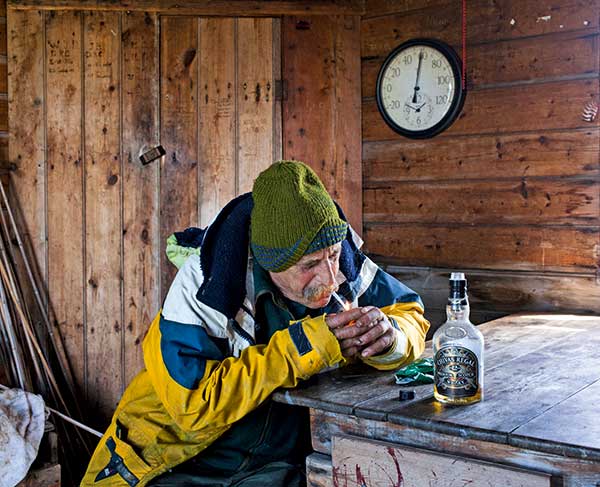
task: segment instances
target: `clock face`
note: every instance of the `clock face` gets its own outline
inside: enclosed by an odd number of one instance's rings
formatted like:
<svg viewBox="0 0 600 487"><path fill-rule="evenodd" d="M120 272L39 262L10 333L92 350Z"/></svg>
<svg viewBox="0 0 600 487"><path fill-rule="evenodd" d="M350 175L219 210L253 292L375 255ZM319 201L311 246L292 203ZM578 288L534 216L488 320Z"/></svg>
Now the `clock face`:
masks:
<svg viewBox="0 0 600 487"><path fill-rule="evenodd" d="M431 137L448 127L460 112L464 98L464 94L461 85L459 57L447 46L439 41L423 39L410 41L401 45L388 56L380 71L377 84L377 103L385 121L396 131L409 137L418 138Z"/></svg>

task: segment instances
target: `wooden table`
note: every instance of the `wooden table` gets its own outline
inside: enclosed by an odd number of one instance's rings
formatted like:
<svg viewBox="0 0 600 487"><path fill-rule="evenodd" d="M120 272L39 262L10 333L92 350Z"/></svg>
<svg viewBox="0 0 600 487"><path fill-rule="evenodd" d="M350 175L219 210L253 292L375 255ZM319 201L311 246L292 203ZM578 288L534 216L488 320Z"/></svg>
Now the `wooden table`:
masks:
<svg viewBox="0 0 600 487"><path fill-rule="evenodd" d="M432 398L432 385L408 387L416 392L415 400L399 402L400 386L396 385L392 372L377 372L363 365L353 365L320 375L301 388L276 392L275 401L310 407L312 440L315 452L307 460L309 486L388 486L402 487L507 486L600 487L600 316L521 314L502 318L478 326L485 336L485 401L469 406L455 407L443 406ZM424 356L431 356L430 343Z"/></svg>

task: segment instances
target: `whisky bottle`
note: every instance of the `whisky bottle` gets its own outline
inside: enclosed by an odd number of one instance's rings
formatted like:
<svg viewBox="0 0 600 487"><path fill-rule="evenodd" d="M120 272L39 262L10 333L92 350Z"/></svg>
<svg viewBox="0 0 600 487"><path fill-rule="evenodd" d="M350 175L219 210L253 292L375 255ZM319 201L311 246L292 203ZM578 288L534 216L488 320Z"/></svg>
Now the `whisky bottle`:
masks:
<svg viewBox="0 0 600 487"><path fill-rule="evenodd" d="M469 321L469 304L467 294L467 284L464 273L452 273L450 277L450 291L446 309L447 320L435 333L433 337L434 369L434 396L436 400L449 405L464 405L474 403L483 399L484 343L483 334Z"/></svg>

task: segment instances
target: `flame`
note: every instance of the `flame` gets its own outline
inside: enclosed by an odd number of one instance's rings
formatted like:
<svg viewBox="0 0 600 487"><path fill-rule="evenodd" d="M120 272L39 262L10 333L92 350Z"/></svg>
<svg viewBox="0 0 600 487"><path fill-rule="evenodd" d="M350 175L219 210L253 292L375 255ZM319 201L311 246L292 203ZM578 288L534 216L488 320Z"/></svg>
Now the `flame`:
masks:
<svg viewBox="0 0 600 487"><path fill-rule="evenodd" d="M351 307L351 303L348 301L344 299L338 294L334 291L332 294L333 297L344 310L344 311L348 311Z"/></svg>

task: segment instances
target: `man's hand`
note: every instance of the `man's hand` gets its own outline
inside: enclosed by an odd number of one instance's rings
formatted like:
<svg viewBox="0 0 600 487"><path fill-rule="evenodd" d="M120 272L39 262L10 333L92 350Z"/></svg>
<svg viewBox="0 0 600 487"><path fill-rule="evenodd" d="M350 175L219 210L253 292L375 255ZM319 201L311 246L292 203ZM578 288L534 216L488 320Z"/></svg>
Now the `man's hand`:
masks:
<svg viewBox="0 0 600 487"><path fill-rule="evenodd" d="M327 315L326 322L340 343L342 354L346 357L352 357L360 352L361 356L366 357L380 354L388 349L394 342L395 330L386 315L377 307L368 306L361 308L356 308L332 315Z"/></svg>

